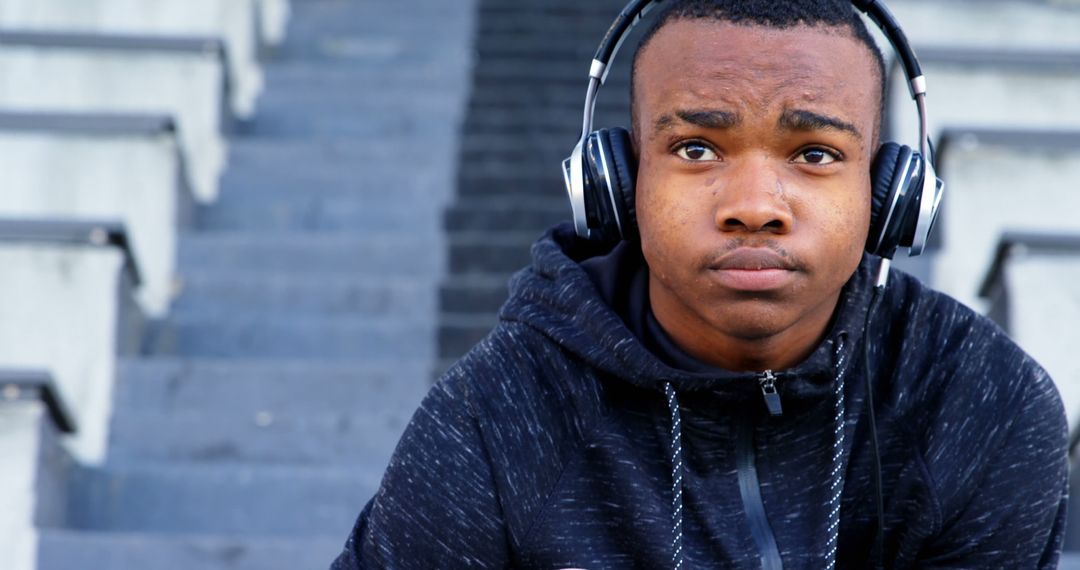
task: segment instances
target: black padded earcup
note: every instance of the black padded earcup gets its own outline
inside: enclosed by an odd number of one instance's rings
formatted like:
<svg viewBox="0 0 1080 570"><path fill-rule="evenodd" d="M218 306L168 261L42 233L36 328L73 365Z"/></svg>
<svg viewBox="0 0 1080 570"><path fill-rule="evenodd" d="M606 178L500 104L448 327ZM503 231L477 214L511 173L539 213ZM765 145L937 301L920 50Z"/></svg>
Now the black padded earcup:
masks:
<svg viewBox="0 0 1080 570"><path fill-rule="evenodd" d="M887 142L880 147L871 166L871 211L869 231L865 248L870 253L876 255L890 255L897 245L882 242L882 236L890 233L884 225L887 219L892 224L900 223L895 217L896 211L891 218L888 210L893 207L897 190L897 177L909 164L912 152L910 148L893 142Z"/></svg>
<svg viewBox="0 0 1080 570"><path fill-rule="evenodd" d="M625 129L616 127L602 131L606 137L607 147L610 151L609 157L609 164L613 173L612 188L615 201L614 207L618 209L618 214L623 227L622 238L626 240L637 239L636 206L635 201L637 161L634 155L630 133Z"/></svg>

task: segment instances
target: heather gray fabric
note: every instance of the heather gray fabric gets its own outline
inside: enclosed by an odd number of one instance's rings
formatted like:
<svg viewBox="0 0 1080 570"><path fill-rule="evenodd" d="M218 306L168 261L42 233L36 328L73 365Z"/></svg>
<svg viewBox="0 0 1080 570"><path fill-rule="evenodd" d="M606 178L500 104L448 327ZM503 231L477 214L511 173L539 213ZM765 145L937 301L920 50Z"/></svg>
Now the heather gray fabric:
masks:
<svg viewBox="0 0 1080 570"><path fill-rule="evenodd" d="M433 387L404 434L377 494L363 511L334 568L516 568L657 569L671 567L671 476L668 453L672 425L662 385L669 381L678 393L682 419L685 568L762 568L741 486L745 473L737 441L751 441L752 462L767 520L787 569L817 569L824 566L834 403L832 395L839 359L845 360L846 462L837 568L865 568L876 520L864 400L862 329L875 262L867 257L845 288L828 335L815 352L795 368L777 373L784 415L769 418L755 375L721 371L705 375L671 368L642 345L600 295L578 261L605 253L575 238L569 225L552 230L533 247L533 266L515 275L500 324ZM1066 429L1062 405L1050 378L991 322L896 270L869 331L886 504L885 550L889 568L1055 568L1061 543L1066 495Z"/></svg>

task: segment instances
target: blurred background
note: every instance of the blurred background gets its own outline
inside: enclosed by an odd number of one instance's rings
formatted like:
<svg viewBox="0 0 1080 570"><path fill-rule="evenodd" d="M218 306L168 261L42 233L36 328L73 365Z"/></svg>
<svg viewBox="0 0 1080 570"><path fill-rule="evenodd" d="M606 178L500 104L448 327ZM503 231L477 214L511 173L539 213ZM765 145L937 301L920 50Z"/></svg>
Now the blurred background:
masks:
<svg viewBox="0 0 1080 570"><path fill-rule="evenodd" d="M341 548L356 516L373 493L398 437L432 380L493 326L511 273L527 264L529 246L545 228L570 216L559 167L578 137L589 61L602 34L625 2L616 0L0 0L0 569L325 569ZM1063 395L1073 435L1080 420L1080 326L1080 0L890 0L923 62L929 85L929 112L947 197L929 253L897 264L995 320L1053 375ZM596 126L627 125L631 37L599 97ZM888 138L915 145L917 125L905 82L885 47L890 72Z"/></svg>

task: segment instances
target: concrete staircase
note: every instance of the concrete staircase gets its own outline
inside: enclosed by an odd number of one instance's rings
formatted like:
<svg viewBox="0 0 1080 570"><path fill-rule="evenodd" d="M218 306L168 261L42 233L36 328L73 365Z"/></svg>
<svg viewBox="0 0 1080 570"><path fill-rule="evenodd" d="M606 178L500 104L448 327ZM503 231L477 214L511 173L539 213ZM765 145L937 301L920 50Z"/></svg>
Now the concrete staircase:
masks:
<svg viewBox="0 0 1080 570"><path fill-rule="evenodd" d="M621 0L554 0L546 1L480 0L475 43L477 61L473 71L473 87L462 137L457 198L443 219L449 241L448 275L440 290L439 355L441 366L448 366L487 333L496 321L496 312L506 297L506 282L511 274L529 263L529 246L547 227L570 217L560 167L579 136L589 62L604 31L625 3ZM629 125L629 56L617 61L598 102L597 126Z"/></svg>
<svg viewBox="0 0 1080 570"><path fill-rule="evenodd" d="M440 215L453 186L459 124L467 88L472 9L468 2L449 4L432 0L295 0L289 36L265 67L267 86L254 119L237 127L219 201L196 212L194 229L179 238L177 297L171 312L149 334L144 356L120 363L107 459L102 466L76 468L71 480L66 525L40 531L39 569L325 568L340 550L357 515L373 494L398 437L429 385L434 365L437 285L445 268Z"/></svg>

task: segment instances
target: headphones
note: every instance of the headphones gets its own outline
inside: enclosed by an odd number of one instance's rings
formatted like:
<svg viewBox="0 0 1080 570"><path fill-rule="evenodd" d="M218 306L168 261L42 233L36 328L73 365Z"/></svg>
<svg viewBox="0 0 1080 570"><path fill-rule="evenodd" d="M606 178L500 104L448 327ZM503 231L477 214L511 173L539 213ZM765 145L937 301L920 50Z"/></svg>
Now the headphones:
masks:
<svg viewBox="0 0 1080 570"><path fill-rule="evenodd" d="M591 130L598 89L606 80L610 62L633 27L653 8L665 0L632 0L620 13L603 38L590 67L581 138L568 158L563 161L564 180L571 203L575 231L580 237L601 240L632 240L637 238L635 203L636 163L628 130L621 128ZM866 252L891 260L898 247L908 247L910 256L918 255L923 251L938 212L944 184L936 175L925 107L926 82L913 50L894 16L880 0L852 0L852 4L867 15L882 30L901 60L908 82L910 93L918 108L920 141L918 152L907 146L888 141L880 146L871 165L872 207Z"/></svg>

